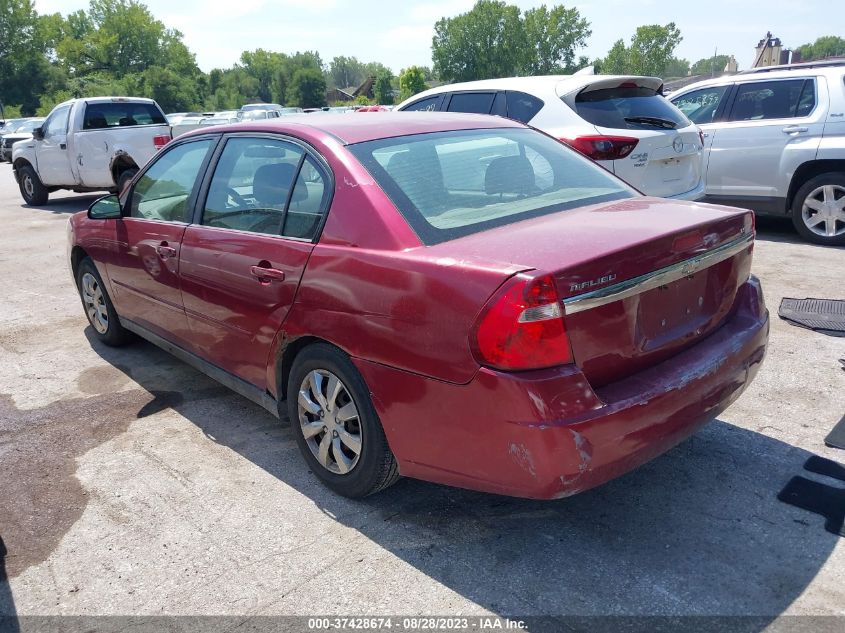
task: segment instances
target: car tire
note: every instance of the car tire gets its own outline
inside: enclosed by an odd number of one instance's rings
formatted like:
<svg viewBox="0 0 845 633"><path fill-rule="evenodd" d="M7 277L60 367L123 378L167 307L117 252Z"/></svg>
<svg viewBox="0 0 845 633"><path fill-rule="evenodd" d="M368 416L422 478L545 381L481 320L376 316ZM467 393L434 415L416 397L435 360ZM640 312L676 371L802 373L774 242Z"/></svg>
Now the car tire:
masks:
<svg viewBox="0 0 845 633"><path fill-rule="evenodd" d="M118 195L122 195L125 189L134 177L139 171L137 168L130 168L121 172L118 178L117 185L117 191Z"/></svg>
<svg viewBox="0 0 845 633"><path fill-rule="evenodd" d="M345 497L360 498L379 492L396 482L399 477L397 462L389 447L381 424L369 395L369 391L362 377L345 353L331 345L319 343L304 348L296 357L290 373L287 389L287 410L296 441L310 469L328 488Z"/></svg>
<svg viewBox="0 0 845 633"><path fill-rule="evenodd" d="M96 267L90 257L86 257L79 265L76 274L77 287L85 314L97 340L109 346L117 347L126 344L131 338L130 333L121 325L119 317L112 303Z"/></svg>
<svg viewBox="0 0 845 633"><path fill-rule="evenodd" d="M798 233L806 240L817 244L835 246L845 245L845 173L837 172L829 172L818 175L809 180L797 191L792 204L792 221ZM822 210L814 209L808 205L808 201L815 205L823 205L830 200L838 206L843 205L837 209L829 206ZM832 212L838 213L839 219L826 215L824 219L813 222L820 214L828 214ZM835 235L827 235L826 227L833 221Z"/></svg>
<svg viewBox="0 0 845 633"><path fill-rule="evenodd" d="M19 171L19 187L22 196L27 205L34 206L44 205L48 200L49 192L43 184L34 169L29 165L25 165Z"/></svg>

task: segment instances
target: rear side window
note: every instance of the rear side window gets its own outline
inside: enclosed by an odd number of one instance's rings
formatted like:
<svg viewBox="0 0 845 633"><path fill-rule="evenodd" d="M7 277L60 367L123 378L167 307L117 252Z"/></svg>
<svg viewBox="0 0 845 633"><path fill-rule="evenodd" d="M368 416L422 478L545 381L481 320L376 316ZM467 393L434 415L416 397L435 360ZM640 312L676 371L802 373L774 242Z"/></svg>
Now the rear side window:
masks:
<svg viewBox="0 0 845 633"><path fill-rule="evenodd" d="M623 86L581 92L575 98L574 108L579 116L590 123L600 127L620 129L674 129L688 127L691 123L681 111L653 89L632 84Z"/></svg>
<svg viewBox="0 0 845 633"><path fill-rule="evenodd" d="M539 132L522 128L452 131L391 138L350 145L349 149L368 170L424 243L429 245L528 219L596 203L632 197L636 194L620 180L571 149Z"/></svg>
<svg viewBox="0 0 845 633"><path fill-rule="evenodd" d="M693 91L682 96L671 100L674 105L687 117L696 124L703 124L712 123L729 86L714 86Z"/></svg>
<svg viewBox="0 0 845 633"><path fill-rule="evenodd" d="M436 110L442 95L438 95L426 98L415 102L403 108L403 111L434 111Z"/></svg>
<svg viewBox="0 0 845 633"><path fill-rule="evenodd" d="M86 105L83 123L84 130L143 125L151 125L166 124L166 119L157 106L151 103L125 102L113 102L109 103L90 103Z"/></svg>
<svg viewBox="0 0 845 633"><path fill-rule="evenodd" d="M815 87L813 79L790 79L788 80L755 82L739 84L729 120L734 121L748 121L789 118L806 116L815 108Z"/></svg>
<svg viewBox="0 0 845 633"><path fill-rule="evenodd" d="M528 123L542 108L545 103L540 99L526 93L515 91L507 91L507 117L524 123Z"/></svg>
<svg viewBox="0 0 845 633"><path fill-rule="evenodd" d="M453 94L448 106L448 111L453 112L458 112L484 114L490 114L495 96L494 92L488 93L457 93Z"/></svg>

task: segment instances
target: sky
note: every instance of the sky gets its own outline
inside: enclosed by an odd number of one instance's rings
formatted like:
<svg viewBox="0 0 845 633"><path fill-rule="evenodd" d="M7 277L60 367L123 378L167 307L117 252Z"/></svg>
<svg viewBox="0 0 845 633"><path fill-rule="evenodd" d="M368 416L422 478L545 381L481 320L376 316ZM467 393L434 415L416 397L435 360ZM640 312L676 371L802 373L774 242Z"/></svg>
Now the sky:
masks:
<svg viewBox="0 0 845 633"><path fill-rule="evenodd" d="M195 53L199 67L206 72L215 67L228 68L237 62L242 51L260 48L287 53L316 49L326 64L337 55L356 56L361 62L380 61L397 72L411 65L431 65L431 42L434 24L440 17L450 17L471 9L474 0L433 0L429 1L385 0L146 0L145 5L168 27L183 31L185 44ZM793 48L815 40L819 35L845 35L845 11L834 9L840 0L769 0L761 2L711 0L704 2L653 0L590 0L561 3L576 8L589 20L593 32L581 54L601 58L618 38L628 41L638 25L676 23L684 37L675 54L692 62L715 53L734 54L741 69L751 66L754 46L769 31ZM34 0L38 13L68 13L88 7L87 0ZM544 3L540 2L509 0L524 10Z"/></svg>

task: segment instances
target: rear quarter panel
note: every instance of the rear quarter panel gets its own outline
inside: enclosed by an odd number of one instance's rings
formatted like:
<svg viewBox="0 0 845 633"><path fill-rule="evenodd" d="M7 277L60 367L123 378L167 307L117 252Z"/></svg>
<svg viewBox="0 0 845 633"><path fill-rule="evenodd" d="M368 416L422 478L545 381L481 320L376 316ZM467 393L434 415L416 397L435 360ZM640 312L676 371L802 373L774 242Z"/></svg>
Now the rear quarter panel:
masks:
<svg viewBox="0 0 845 633"><path fill-rule="evenodd" d="M116 156L124 154L131 158L139 167L143 167L156 152L153 142L154 135L170 134L169 126L163 124L92 130L82 130L77 128L69 140L69 157L77 163L82 186L110 188L115 186L111 165Z"/></svg>

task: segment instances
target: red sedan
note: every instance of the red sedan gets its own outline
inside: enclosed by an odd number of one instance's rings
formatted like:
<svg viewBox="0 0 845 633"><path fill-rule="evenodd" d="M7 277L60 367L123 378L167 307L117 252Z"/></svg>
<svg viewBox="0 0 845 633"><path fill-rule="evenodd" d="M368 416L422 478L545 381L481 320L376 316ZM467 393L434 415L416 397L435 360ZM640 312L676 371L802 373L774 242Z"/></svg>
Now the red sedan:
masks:
<svg viewBox="0 0 845 633"><path fill-rule="evenodd" d="M70 221L70 263L91 327L103 344L122 344L132 332L158 345L292 423L292 430L311 471L336 492L356 498L382 490L401 475L496 493L537 498L557 498L577 493L623 474L674 446L735 401L759 369L767 346L768 318L759 283L750 273L754 233L751 211L645 197L578 153L542 133L505 119L463 114L384 113L378 117L298 117L203 129L174 140L141 171L122 195L101 199Z"/></svg>

